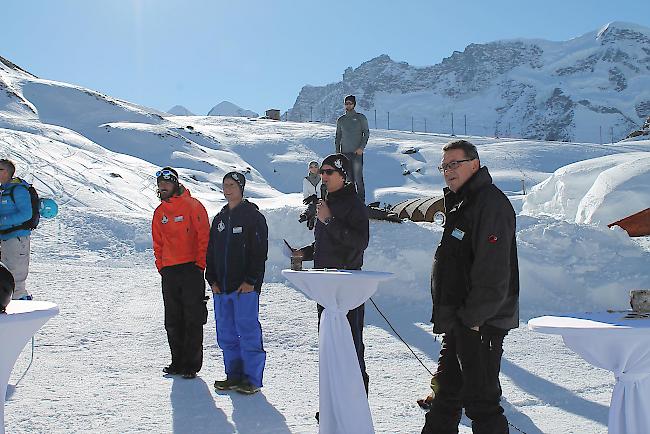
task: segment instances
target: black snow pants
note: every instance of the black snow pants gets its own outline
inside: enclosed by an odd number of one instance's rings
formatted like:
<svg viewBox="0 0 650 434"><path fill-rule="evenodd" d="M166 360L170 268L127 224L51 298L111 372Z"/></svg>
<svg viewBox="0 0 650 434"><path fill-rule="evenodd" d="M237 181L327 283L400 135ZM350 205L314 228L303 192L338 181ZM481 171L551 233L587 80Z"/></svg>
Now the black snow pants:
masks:
<svg viewBox="0 0 650 434"><path fill-rule="evenodd" d="M477 434L508 434L508 423L500 403L502 392L499 379L503 340L507 331L484 325L478 332L459 324L451 332L444 334L437 370L435 376L439 384L439 391L435 395L430 409L425 418L425 425L421 434L457 434L463 407L468 418L472 420L472 433Z"/></svg>
<svg viewBox="0 0 650 434"><path fill-rule="evenodd" d="M161 270L162 280L162 287L165 315L165 325L172 358L171 365L177 368L181 373L192 372L196 373L201 369L203 360L203 326L207 321L207 311L205 295L205 283L203 271L193 263L186 263L165 267Z"/></svg>

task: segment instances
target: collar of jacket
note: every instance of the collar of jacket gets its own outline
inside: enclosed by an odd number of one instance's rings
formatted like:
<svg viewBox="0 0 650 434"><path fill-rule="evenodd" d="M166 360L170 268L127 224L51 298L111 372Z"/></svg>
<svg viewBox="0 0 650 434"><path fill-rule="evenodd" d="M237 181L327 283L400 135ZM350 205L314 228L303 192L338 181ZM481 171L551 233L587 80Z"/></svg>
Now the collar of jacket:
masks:
<svg viewBox="0 0 650 434"><path fill-rule="evenodd" d="M315 188L321 180L319 175L317 174L313 174L310 172L306 177L307 181L308 180Z"/></svg>
<svg viewBox="0 0 650 434"><path fill-rule="evenodd" d="M357 194L354 184L347 181L342 188L334 192L328 192L327 196L327 200L337 200L344 197Z"/></svg>
<svg viewBox="0 0 650 434"><path fill-rule="evenodd" d="M180 198L187 197L191 197L189 190L182 185L179 185L180 193L172 196L168 199L162 202L166 202L170 203L175 201L179 199Z"/></svg>
<svg viewBox="0 0 650 434"><path fill-rule="evenodd" d="M252 207L256 209L257 210L259 210L259 207L255 204L251 202L249 202L245 197L235 208L231 209L229 207L227 203L223 206L221 212L224 213L233 213L245 208Z"/></svg>
<svg viewBox="0 0 650 434"><path fill-rule="evenodd" d="M492 179L486 166L482 166L472 177L470 177L466 182L456 193L452 192L447 186L443 189L446 197L448 192L453 194L461 200L467 197L470 197L487 185L492 184Z"/></svg>
<svg viewBox="0 0 650 434"><path fill-rule="evenodd" d="M0 187L4 188L4 189L18 185L22 185L29 186L29 184L25 181L18 177L15 177L11 179L6 183L0 185Z"/></svg>

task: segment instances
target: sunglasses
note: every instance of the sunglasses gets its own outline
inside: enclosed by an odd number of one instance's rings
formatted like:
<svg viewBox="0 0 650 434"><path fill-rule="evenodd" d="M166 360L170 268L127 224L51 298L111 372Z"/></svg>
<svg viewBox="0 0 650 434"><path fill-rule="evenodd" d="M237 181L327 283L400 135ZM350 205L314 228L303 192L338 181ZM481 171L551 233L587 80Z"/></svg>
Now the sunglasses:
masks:
<svg viewBox="0 0 650 434"><path fill-rule="evenodd" d="M330 176L334 173L338 171L334 169L320 169L319 172L321 174L325 174L329 176Z"/></svg>
<svg viewBox="0 0 650 434"><path fill-rule="evenodd" d="M173 178L176 179L177 177L171 170L165 169L164 170L160 170L155 173L156 178L160 178L161 177L166 180Z"/></svg>

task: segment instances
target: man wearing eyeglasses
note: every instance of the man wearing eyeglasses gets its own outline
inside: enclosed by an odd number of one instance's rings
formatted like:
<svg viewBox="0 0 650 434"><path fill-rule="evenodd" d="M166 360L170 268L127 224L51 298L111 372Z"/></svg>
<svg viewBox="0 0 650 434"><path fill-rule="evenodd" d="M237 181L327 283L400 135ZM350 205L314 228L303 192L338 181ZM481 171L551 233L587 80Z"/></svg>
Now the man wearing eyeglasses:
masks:
<svg viewBox="0 0 650 434"><path fill-rule="evenodd" d="M357 193L361 201L365 203L365 189L363 175L363 154L369 138L369 130L367 118L362 114L355 111L356 103L356 97L353 95L349 95L344 98L345 114L338 118L335 140L335 148L337 153L342 153L347 157L351 164L351 170L348 176L348 181L351 181L356 187Z"/></svg>
<svg viewBox="0 0 650 434"><path fill-rule="evenodd" d="M162 277L162 287L165 315L165 327L171 352L171 364L162 369L167 375L180 375L187 379L193 379L202 366L203 356L203 326L207 321L204 274L210 227L206 210L200 202L191 196L189 191L179 181L178 173L170 167L165 167L156 173L158 192L161 202L154 212L152 223L153 246L156 266Z"/></svg>
<svg viewBox="0 0 650 434"><path fill-rule="evenodd" d="M422 433L431 434L457 433L463 407L471 420L473 433L508 433L508 423L500 405L501 393L499 378L503 339L510 329L517 327L519 322L519 282L515 227L515 214L509 199L493 183L487 168L481 165L476 147L468 141L458 140L443 146L443 158L439 169L443 175L447 186L444 190L446 218L443 235L434 256L431 288L433 303L433 333L444 333L437 370L431 383L434 393Z"/></svg>
<svg viewBox="0 0 650 434"><path fill-rule="evenodd" d="M363 264L363 255L369 241L369 220L367 208L357 196L354 185L346 180L351 168L350 163L343 154L332 154L323 160L320 170L322 181L327 187L327 195L317 203L317 219L314 231L315 241L310 245L303 247L299 251L305 261L314 260L314 268L331 268L349 270L360 270ZM367 393L369 378L366 371L364 355L363 331L365 306L362 304L347 314L364 383ZM319 320L324 307L318 305Z"/></svg>

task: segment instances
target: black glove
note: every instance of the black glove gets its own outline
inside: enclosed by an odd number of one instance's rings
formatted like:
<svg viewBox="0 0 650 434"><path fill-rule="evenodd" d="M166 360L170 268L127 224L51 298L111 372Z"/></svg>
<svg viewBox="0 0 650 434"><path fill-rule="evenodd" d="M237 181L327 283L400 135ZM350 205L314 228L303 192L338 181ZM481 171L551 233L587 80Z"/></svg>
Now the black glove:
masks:
<svg viewBox="0 0 650 434"><path fill-rule="evenodd" d="M317 198L316 194L313 194L307 197L308 198L303 199L303 204L306 205L307 205L316 201L317 199Z"/></svg>

